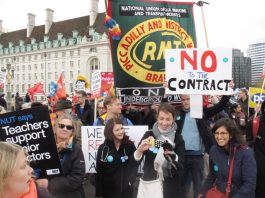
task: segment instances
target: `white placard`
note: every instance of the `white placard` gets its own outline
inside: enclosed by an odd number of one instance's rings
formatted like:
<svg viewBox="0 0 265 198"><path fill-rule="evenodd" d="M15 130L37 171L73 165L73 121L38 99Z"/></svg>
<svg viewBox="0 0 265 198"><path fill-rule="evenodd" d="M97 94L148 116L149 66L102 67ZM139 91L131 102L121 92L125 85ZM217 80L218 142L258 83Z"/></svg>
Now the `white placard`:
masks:
<svg viewBox="0 0 265 198"><path fill-rule="evenodd" d="M195 118L201 119L203 115L203 104L202 95L190 95L190 117Z"/></svg>
<svg viewBox="0 0 265 198"><path fill-rule="evenodd" d="M98 70L94 72L93 71L91 78L91 94L96 96L97 98L100 94L101 84L101 72L102 71Z"/></svg>
<svg viewBox="0 0 265 198"><path fill-rule="evenodd" d="M82 149L84 154L86 165L86 173L96 173L96 160L97 152L99 147L104 141L104 130L105 126L82 126L81 128L82 142ZM137 147L140 141L144 134L148 129L148 126L124 126L125 130L125 132L134 143L136 147Z"/></svg>
<svg viewBox="0 0 265 198"><path fill-rule="evenodd" d="M233 90L229 87L229 83L232 79L232 49L228 48L218 48L216 49L167 49L165 52L166 67L165 65L166 73L166 80L168 83L166 90L166 94L194 94L229 95L233 93Z"/></svg>

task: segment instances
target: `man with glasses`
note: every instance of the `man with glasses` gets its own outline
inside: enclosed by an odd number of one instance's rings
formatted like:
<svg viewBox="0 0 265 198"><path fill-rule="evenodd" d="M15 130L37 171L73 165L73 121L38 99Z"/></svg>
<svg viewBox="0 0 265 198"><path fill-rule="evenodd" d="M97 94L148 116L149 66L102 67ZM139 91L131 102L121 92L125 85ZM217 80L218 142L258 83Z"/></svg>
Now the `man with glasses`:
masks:
<svg viewBox="0 0 265 198"><path fill-rule="evenodd" d="M84 125L89 126L87 125L92 125L94 120L93 119L93 109L89 103L89 101L87 99L87 94L86 92L81 90L82 91L78 91L76 95L77 97L77 105L75 107L75 111L77 115L77 116L81 121L83 124Z"/></svg>

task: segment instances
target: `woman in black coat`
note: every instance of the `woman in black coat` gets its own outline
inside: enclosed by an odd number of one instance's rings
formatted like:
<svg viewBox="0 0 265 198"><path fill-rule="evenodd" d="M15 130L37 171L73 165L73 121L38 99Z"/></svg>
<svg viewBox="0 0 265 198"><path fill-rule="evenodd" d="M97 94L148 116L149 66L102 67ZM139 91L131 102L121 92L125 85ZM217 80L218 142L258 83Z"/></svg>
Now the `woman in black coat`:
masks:
<svg viewBox="0 0 265 198"><path fill-rule="evenodd" d="M136 149L134 143L130 141L128 136L125 135L125 132L122 124L122 120L118 118L111 118L107 123L104 130L105 142L98 148L96 167L97 174L96 175L96 197L111 198L132 198L133 192L133 183L136 176L137 170L137 163L134 159L133 154Z"/></svg>
<svg viewBox="0 0 265 198"><path fill-rule="evenodd" d="M63 176L57 176L50 179L38 179L37 182L40 186L47 189L53 195L58 198L85 198L83 187L84 178L85 174L85 163L83 153L79 145L74 143L73 140L75 135L75 131L73 123L73 119L68 115L61 115L57 120L54 128L57 147L63 171Z"/></svg>
<svg viewBox="0 0 265 198"><path fill-rule="evenodd" d="M177 125L175 122L176 114L175 108L171 104L164 103L159 107L158 111L157 122L153 126L152 130L145 133L135 153L135 157L136 161L141 161L145 155L144 168L143 166L144 174L142 180L147 181L153 181L159 178L163 184L163 198L173 198L182 197L180 186L180 174L183 168L183 158L185 146L181 134L176 133ZM152 194L142 196L149 197L156 197L153 191ZM163 152L162 158L158 156L161 151Z"/></svg>

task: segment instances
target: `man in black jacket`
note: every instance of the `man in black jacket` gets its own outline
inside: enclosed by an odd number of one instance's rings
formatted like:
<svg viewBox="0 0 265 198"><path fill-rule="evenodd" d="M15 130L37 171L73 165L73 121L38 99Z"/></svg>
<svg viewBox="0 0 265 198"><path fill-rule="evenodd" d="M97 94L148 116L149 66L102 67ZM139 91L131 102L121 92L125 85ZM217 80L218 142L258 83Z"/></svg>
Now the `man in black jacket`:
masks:
<svg viewBox="0 0 265 198"><path fill-rule="evenodd" d="M93 116L93 110L87 99L87 95L85 91L78 91L76 95L77 95L77 103L78 103L75 108L78 118L80 119L84 126L85 125L92 125L94 121Z"/></svg>
<svg viewBox="0 0 265 198"><path fill-rule="evenodd" d="M177 113L176 122L178 127L177 129L177 133L180 133L183 137L185 144L184 169L182 175L182 188L184 193L187 193L188 189L185 189L190 186L190 182L193 181L193 189L194 197L197 197L201 187L203 181L204 165L204 152L208 153L210 148L213 144L213 140L212 135L209 130L207 123L207 118L211 117L216 114L223 110L230 98L230 96L223 96L220 102L212 107L203 109L203 119L195 119L190 117L190 95L182 95L181 98L182 103L182 107ZM185 197L185 195L182 196Z"/></svg>
<svg viewBox="0 0 265 198"><path fill-rule="evenodd" d="M264 198L265 196L265 190L264 186L265 180L265 129L265 101L263 101L261 108L261 116L259 116L258 123L256 119L255 118L256 123L253 129L253 121L251 120L248 122L246 130L246 138L249 145L249 146L253 146L254 151L256 160L257 168L257 172L256 191L256 195L255 193L256 198ZM253 137L253 132L253 131L257 130L255 135L254 136L256 135L256 137Z"/></svg>

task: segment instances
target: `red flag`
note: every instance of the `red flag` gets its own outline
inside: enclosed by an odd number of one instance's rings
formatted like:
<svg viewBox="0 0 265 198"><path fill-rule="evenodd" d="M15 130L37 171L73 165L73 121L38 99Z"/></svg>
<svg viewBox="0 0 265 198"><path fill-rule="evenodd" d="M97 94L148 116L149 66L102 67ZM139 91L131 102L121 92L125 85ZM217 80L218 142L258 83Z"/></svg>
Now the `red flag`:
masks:
<svg viewBox="0 0 265 198"><path fill-rule="evenodd" d="M57 99L61 99L66 98L65 88L63 84L62 76L62 72L57 82L57 91L55 95L55 96Z"/></svg>
<svg viewBox="0 0 265 198"><path fill-rule="evenodd" d="M41 93L45 95L45 93L42 87L42 86L41 82L39 82L32 87L28 89L28 92L31 97L31 100L34 101L34 95L37 93Z"/></svg>

